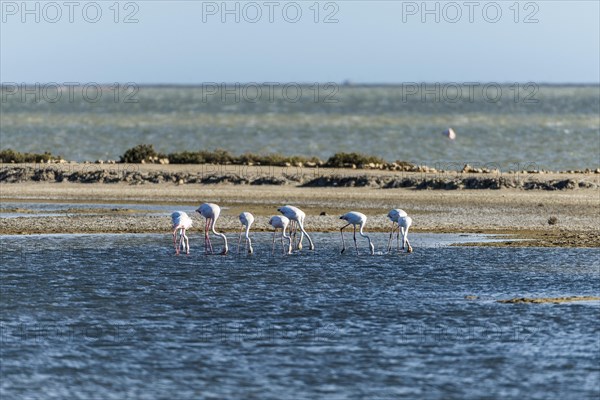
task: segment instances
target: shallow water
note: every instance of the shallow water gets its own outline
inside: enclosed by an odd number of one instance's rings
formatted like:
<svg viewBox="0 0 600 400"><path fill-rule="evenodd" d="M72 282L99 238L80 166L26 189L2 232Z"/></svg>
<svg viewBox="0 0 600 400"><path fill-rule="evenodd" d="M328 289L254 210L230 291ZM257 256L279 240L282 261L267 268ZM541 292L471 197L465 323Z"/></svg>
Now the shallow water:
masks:
<svg viewBox="0 0 600 400"><path fill-rule="evenodd" d="M311 96L315 88L303 87L306 95L296 102L284 96L262 97L257 101L231 96L205 96L203 87L141 87L135 103L115 102L109 95L94 103L81 100L50 102L21 102L18 96L10 96L2 105L2 148L36 152L50 151L71 160L117 159L129 148L141 143L152 143L161 152L225 149L237 154L248 151L258 153L278 152L289 155L317 156L325 160L336 152L362 152L380 156L389 161L402 160L446 170L462 169L464 164L506 171L512 170L597 168L600 125L600 99L597 85L583 86L538 86L532 98L526 98L524 91L518 97L515 87L501 86L501 99L492 101L478 90L472 95L453 102L441 97L407 96L403 86L360 87L339 85L333 98ZM452 126L458 135L453 143L445 139L440 132Z"/></svg>
<svg viewBox="0 0 600 400"><path fill-rule="evenodd" d="M169 235L65 235L1 236L1 394L3 399L30 398L160 399L209 398L344 398L361 399L432 398L596 398L600 390L598 302L554 304L499 304L495 300L522 296L539 297L599 294L600 260L598 249L566 249L449 247L447 243L470 238L456 235L412 235L415 254L367 255L365 241L359 241L362 255L339 254L339 238L334 234L313 234L317 249L290 256L270 255L271 235L254 234L255 256L237 255L234 248L229 257L203 255L197 235L192 236L192 255L174 257ZM371 235L381 251L386 235ZM466 300L467 294L480 296L477 300Z"/></svg>

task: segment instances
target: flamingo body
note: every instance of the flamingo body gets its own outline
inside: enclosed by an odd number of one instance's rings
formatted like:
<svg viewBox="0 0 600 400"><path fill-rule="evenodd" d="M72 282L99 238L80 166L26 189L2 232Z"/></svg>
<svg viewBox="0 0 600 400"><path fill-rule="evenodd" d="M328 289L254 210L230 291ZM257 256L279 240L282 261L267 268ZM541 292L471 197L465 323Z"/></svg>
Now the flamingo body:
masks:
<svg viewBox="0 0 600 400"><path fill-rule="evenodd" d="M408 215L404 210L400 209L394 209L390 210L387 216L392 222L396 222L397 223L398 218L401 217L405 217Z"/></svg>

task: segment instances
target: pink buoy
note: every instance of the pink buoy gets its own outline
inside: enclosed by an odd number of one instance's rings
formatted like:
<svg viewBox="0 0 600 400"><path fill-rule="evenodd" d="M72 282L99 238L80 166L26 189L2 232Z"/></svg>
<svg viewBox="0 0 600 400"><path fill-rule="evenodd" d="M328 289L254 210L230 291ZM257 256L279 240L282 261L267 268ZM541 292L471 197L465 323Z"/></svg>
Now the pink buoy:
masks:
<svg viewBox="0 0 600 400"><path fill-rule="evenodd" d="M449 140L453 140L456 138L456 134L452 128L448 128L448 129L443 132L443 133Z"/></svg>

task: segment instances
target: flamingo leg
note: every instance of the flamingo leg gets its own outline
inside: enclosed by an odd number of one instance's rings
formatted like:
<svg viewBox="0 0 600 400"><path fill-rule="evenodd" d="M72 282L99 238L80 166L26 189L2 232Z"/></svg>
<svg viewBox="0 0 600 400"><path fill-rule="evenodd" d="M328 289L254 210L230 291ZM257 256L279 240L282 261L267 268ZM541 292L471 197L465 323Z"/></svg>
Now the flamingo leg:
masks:
<svg viewBox="0 0 600 400"><path fill-rule="evenodd" d="M282 250L284 255L286 254L284 240L284 232L282 228L281 238L280 236L282 246Z"/></svg>
<svg viewBox="0 0 600 400"><path fill-rule="evenodd" d="M180 252L183 250L185 250L183 241L182 232L184 230L180 229L178 231L178 249L176 249Z"/></svg>
<svg viewBox="0 0 600 400"><path fill-rule="evenodd" d="M298 249L298 244L296 243L297 231L297 222L293 220L291 222L291 232L290 236L292 236L292 245L293 249Z"/></svg>
<svg viewBox="0 0 600 400"><path fill-rule="evenodd" d="M237 253L239 254L240 252L240 248L242 236L244 228L244 227L242 224L241 230L239 236L238 245L238 249Z"/></svg>
<svg viewBox="0 0 600 400"><path fill-rule="evenodd" d="M208 254L208 223L209 221L207 217L205 221L204 236L205 254Z"/></svg>
<svg viewBox="0 0 600 400"><path fill-rule="evenodd" d="M287 237L288 241L287 252L284 253L290 255L292 254L292 249L291 238Z"/></svg>
<svg viewBox="0 0 600 400"><path fill-rule="evenodd" d="M302 248L302 243L304 236L303 222L297 221L297 226L298 224L297 230L299 226L301 231L300 233L300 237L298 243L298 247L297 245L298 250L301 250Z"/></svg>
<svg viewBox="0 0 600 400"><path fill-rule="evenodd" d="M187 234L186 236L186 231L187 230L183 229L183 236L185 240L186 254L188 255L190 254L189 241Z"/></svg>
<svg viewBox="0 0 600 400"><path fill-rule="evenodd" d="M179 247L178 249L176 234L177 236L177 230L176 228L173 232L172 236L173 238L173 244L175 249L176 255L179 255Z"/></svg>
<svg viewBox="0 0 600 400"><path fill-rule="evenodd" d="M205 253L207 253L207 242L206 238L207 232L207 225L205 221L204 232L204 241Z"/></svg>
<svg viewBox="0 0 600 400"><path fill-rule="evenodd" d="M181 234L182 236L181 241L185 248L185 254L190 254L190 241L185 233L185 228L181 230Z"/></svg>
<svg viewBox="0 0 600 400"><path fill-rule="evenodd" d="M272 256L274 253L275 241L276 231L277 233L277 229L276 227L274 233L273 231L272 250Z"/></svg>
<svg viewBox="0 0 600 400"><path fill-rule="evenodd" d="M394 229L394 221L392 221L391 231L390 234L388 242L387 248L388 254L391 250L391 247L393 235Z"/></svg>
<svg viewBox="0 0 600 400"><path fill-rule="evenodd" d="M409 241L408 240L408 227L404 230L403 231L403 249L404 247L405 242L407 246L407 253L412 253L413 251L412 246L411 246Z"/></svg>
<svg viewBox="0 0 600 400"><path fill-rule="evenodd" d="M343 254L346 249L345 244L343 233L343 229L350 225L351 224L348 224L340 228L340 230L342 241L342 249L340 254Z"/></svg>
<svg viewBox="0 0 600 400"><path fill-rule="evenodd" d="M210 250L210 253L213 254L214 254L214 251L210 237L210 235L211 234L207 233L207 237ZM212 223L212 218L211 220L211 225Z"/></svg>
<svg viewBox="0 0 600 400"><path fill-rule="evenodd" d="M209 228L212 222L212 218L208 218L210 219L207 219L206 232L206 238L208 245L208 249L210 250L210 254L214 254L214 252L208 231Z"/></svg>
<svg viewBox="0 0 600 400"><path fill-rule="evenodd" d="M358 246L357 247L356 230L356 225L353 225L354 233L353 232L353 237L355 245L357 255L359 255Z"/></svg>
<svg viewBox="0 0 600 400"><path fill-rule="evenodd" d="M406 229L404 227L400 227L398 234L398 236L402 235L402 245L401 249L404 250L405 244Z"/></svg>

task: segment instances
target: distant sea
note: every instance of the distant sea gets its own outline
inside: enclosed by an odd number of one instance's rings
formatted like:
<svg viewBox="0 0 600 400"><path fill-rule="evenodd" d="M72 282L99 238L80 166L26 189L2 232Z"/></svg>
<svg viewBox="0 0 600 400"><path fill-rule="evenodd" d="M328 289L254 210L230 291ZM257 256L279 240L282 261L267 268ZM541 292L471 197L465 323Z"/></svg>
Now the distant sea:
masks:
<svg viewBox="0 0 600 400"><path fill-rule="evenodd" d="M127 149L141 143L152 143L159 152L225 149L237 154L247 152L315 156L325 159L337 152L359 152L381 156L389 161L400 160L447 169L454 169L465 164L496 167L502 170L535 169L565 170L600 167L600 88L596 85L571 86L479 85L475 86L443 84L370 86L352 85L281 85L228 84L225 88L218 85L88 87L86 93L81 86L69 91L67 87L42 86L36 95L19 90L13 95L3 88L0 119L1 147L30 152L49 151L70 160L117 159ZM450 127L458 134L455 141L447 140L441 132Z"/></svg>

